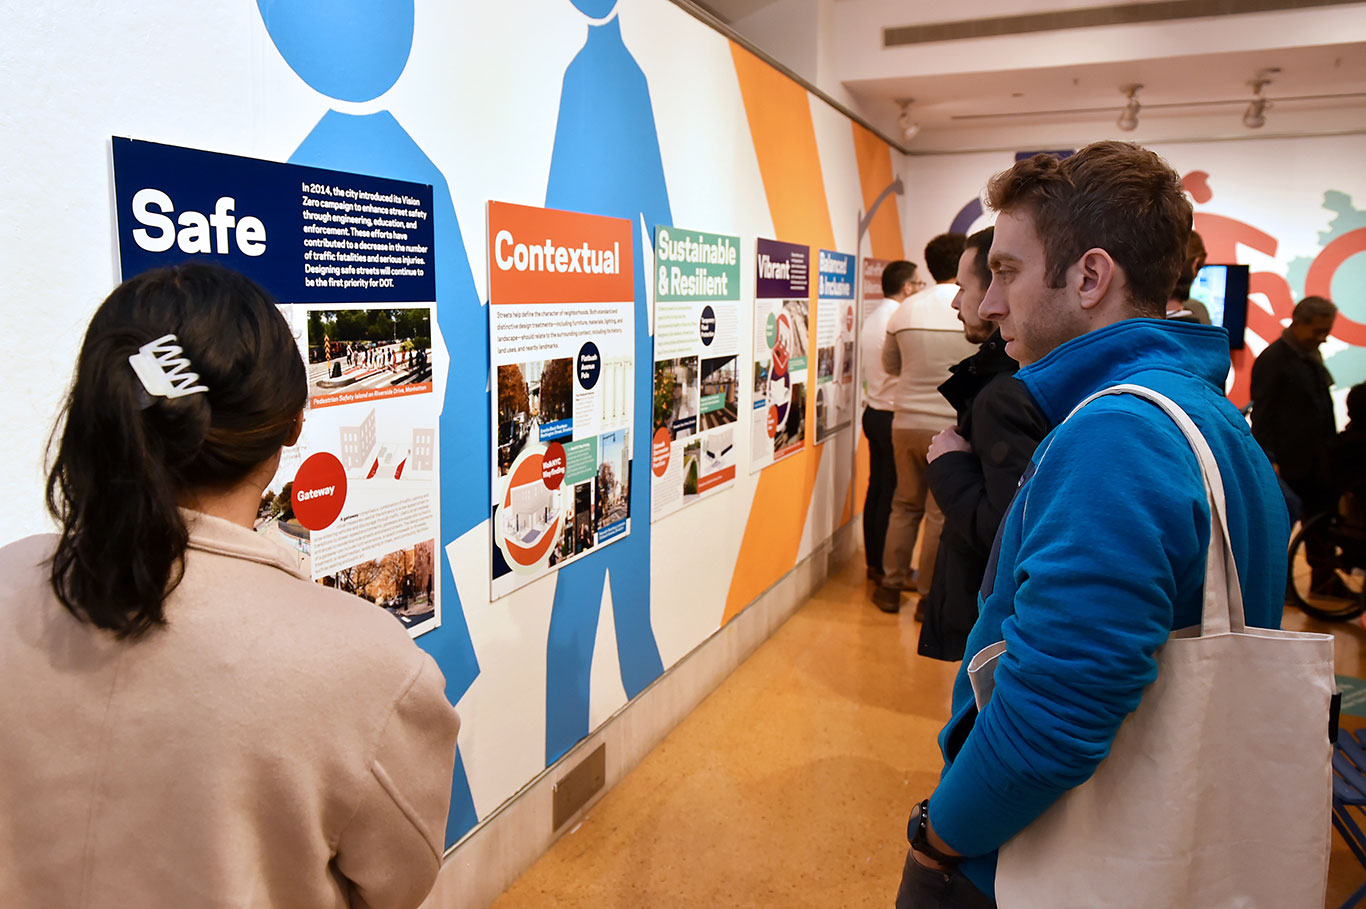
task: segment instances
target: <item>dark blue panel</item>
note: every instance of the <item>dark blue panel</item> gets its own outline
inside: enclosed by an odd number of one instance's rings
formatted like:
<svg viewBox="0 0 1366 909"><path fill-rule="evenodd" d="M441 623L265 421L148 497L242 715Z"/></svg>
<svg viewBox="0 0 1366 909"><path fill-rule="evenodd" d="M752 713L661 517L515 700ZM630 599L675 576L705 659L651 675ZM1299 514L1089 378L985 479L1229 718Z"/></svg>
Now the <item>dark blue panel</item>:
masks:
<svg viewBox="0 0 1366 909"><path fill-rule="evenodd" d="M118 138L112 139L120 267L124 278L158 267L192 260L213 262L247 274L283 303L372 303L433 301L437 299L432 186Z"/></svg>

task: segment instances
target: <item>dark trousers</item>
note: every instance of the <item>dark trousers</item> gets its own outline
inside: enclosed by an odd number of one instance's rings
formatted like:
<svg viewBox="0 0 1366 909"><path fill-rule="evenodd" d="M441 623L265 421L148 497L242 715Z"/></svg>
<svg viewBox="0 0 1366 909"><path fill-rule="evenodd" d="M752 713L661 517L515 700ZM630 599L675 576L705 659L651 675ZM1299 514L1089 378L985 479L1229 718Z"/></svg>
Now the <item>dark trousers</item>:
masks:
<svg viewBox="0 0 1366 909"><path fill-rule="evenodd" d="M1336 563L1334 546L1329 532L1329 522L1327 518L1316 521L1314 519L1337 510L1337 495L1332 486L1317 475L1302 476L1283 476L1283 481L1298 496L1301 506L1301 522L1307 529L1305 540L1305 556L1311 570L1311 586L1315 586L1333 576L1333 570Z"/></svg>
<svg viewBox="0 0 1366 909"><path fill-rule="evenodd" d="M996 902L982 893L960 870L945 872L923 866L917 862L912 852L908 849L902 880L896 898L896 909L996 909Z"/></svg>
<svg viewBox="0 0 1366 909"><path fill-rule="evenodd" d="M870 476L863 511L863 531L866 561L869 568L882 572L885 541L897 479L891 435L893 412L866 407L863 413L862 426L869 445Z"/></svg>

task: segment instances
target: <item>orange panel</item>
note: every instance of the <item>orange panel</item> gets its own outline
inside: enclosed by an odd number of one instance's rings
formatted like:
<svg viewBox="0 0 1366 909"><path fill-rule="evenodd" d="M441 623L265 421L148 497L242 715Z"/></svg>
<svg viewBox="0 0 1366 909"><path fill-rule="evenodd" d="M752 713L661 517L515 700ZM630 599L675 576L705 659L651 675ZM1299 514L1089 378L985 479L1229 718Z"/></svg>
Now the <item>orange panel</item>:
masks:
<svg viewBox="0 0 1366 909"><path fill-rule="evenodd" d="M807 90L732 41L731 51L777 240L819 248L834 249L834 239ZM764 469L758 482L722 619L726 623L794 566L811 501L822 451L812 444L815 395L808 396L808 436L805 450ZM811 281L811 320L816 321L816 283Z"/></svg>
<svg viewBox="0 0 1366 909"><path fill-rule="evenodd" d="M894 178L890 147L878 136L857 122L851 122L863 201L865 211ZM869 226L869 249L873 257L893 260L905 258L899 215L900 196L892 195L878 210Z"/></svg>
<svg viewBox="0 0 1366 909"><path fill-rule="evenodd" d="M633 226L629 220L498 202L488 203L489 235L493 240L489 245L490 304L507 304L630 301L634 299Z"/></svg>
<svg viewBox="0 0 1366 909"><path fill-rule="evenodd" d="M870 474L870 459L867 445L860 426L856 436L855 467L844 509L841 525L848 522L861 508L866 495Z"/></svg>
<svg viewBox="0 0 1366 909"><path fill-rule="evenodd" d="M894 178L891 150L885 141L857 122L851 122L863 204L866 211ZM905 258L899 213L900 197L894 194L884 201L869 225L868 250L874 258L893 260ZM866 494L869 476L869 456L866 442L860 430L856 437L855 474L846 503L842 523L848 520L861 506Z"/></svg>

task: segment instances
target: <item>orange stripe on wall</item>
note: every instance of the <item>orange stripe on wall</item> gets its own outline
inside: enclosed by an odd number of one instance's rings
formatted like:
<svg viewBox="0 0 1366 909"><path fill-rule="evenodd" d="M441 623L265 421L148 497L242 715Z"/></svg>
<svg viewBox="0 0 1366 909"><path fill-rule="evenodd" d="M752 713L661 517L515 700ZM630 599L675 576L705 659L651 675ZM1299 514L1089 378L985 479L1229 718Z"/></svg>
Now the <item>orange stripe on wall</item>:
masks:
<svg viewBox="0 0 1366 909"><path fill-rule="evenodd" d="M732 41L731 51L777 240L811 246L813 278L815 274L815 253L818 248L834 249L834 239L808 93L803 87ZM761 471L723 614L723 625L795 566L823 450L812 444L815 395L808 396L806 449ZM811 320L816 318L816 282L811 282Z"/></svg>
<svg viewBox="0 0 1366 909"><path fill-rule="evenodd" d="M878 136L857 122L851 122L863 201L865 211L894 179L891 148ZM871 256L894 261L905 257L899 213L900 196L892 195L880 207L869 226L868 238Z"/></svg>
<svg viewBox="0 0 1366 909"><path fill-rule="evenodd" d="M891 148L878 136L857 122L851 122L863 204L865 212L894 178ZM876 258L895 260L905 257L899 212L900 197L892 194L880 207L870 222L868 236L870 254ZM845 504L841 523L847 522L861 506L866 494L870 472L868 448L860 430L856 436L855 472Z"/></svg>

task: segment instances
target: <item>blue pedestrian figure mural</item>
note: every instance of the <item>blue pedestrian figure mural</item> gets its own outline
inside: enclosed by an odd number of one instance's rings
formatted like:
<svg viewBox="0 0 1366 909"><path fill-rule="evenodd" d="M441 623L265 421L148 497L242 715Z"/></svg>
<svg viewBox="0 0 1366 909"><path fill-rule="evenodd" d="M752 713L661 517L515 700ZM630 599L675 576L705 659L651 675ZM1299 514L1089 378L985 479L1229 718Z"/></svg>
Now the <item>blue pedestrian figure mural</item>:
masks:
<svg viewBox="0 0 1366 909"><path fill-rule="evenodd" d="M635 281L635 425L630 492L631 534L596 554L565 566L558 574L548 638L546 760L548 766L590 732L590 673L605 579L610 576L617 643L623 687L632 699L664 671L650 620L650 437L648 431L652 393L652 340L648 330L647 280L642 256L637 254ZM546 197L547 207L629 219L637 235L652 236L655 224L673 224L649 91L644 74L624 44L614 0L572 0L590 21L586 43L565 72Z"/></svg>
<svg viewBox="0 0 1366 909"><path fill-rule="evenodd" d="M486 518L486 485L476 481L488 476L490 406L487 395L488 360L486 311L478 298L446 178L388 110L358 116L329 109L291 156L289 162L429 184L434 187L437 317L451 360L441 418L441 547L478 525ZM257 0L258 9L275 46L289 66L307 84L324 95L346 102L368 102L388 91L403 73L413 44L414 0ZM418 639L443 669L449 699L458 702L480 671L462 606L449 569L441 572L442 626ZM452 843L478 823L462 758L457 761L446 841Z"/></svg>

